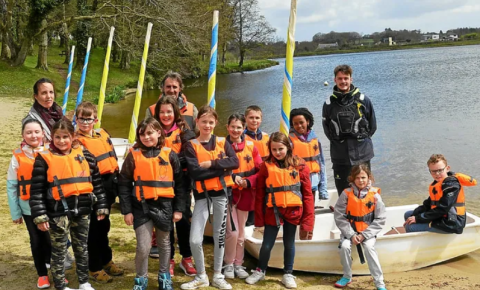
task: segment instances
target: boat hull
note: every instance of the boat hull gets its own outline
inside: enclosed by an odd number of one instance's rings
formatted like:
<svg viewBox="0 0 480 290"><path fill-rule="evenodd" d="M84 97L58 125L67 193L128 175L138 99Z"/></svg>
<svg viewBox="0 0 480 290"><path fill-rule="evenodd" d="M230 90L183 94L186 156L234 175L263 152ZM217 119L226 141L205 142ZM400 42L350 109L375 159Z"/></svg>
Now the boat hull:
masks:
<svg viewBox="0 0 480 290"><path fill-rule="evenodd" d="M387 225L378 236L375 246L384 273L400 272L412 270L436 264L471 252L480 248L480 219L472 214L467 214L473 221L468 224L461 235L453 234L442 234L425 232L384 235L393 226L401 226L403 222L403 213L408 210L414 209L416 205L387 208ZM339 230L332 226L328 229L323 229L321 234L325 239L306 241L297 240L295 244L295 256L294 269L304 271L337 274L343 274L339 256ZM258 258L263 235L250 226L246 230L245 248L253 257ZM283 268L283 241L278 238L272 251L268 266L275 268ZM352 247L353 264L352 268L353 274L360 275L370 274L367 264L360 264L356 247ZM334 218L332 213L316 215L316 227L329 226ZM329 235L324 231L330 231L330 238L326 237Z"/></svg>

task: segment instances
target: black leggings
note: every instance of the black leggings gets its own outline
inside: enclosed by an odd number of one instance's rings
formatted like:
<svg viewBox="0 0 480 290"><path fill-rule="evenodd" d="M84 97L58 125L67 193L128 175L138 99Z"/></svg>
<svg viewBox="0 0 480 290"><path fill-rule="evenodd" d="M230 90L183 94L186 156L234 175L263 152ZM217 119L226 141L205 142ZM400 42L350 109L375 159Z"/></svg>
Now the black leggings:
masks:
<svg viewBox="0 0 480 290"><path fill-rule="evenodd" d="M48 231L44 232L39 230L33 221L32 217L27 215L23 215L24 220L30 237L30 243L32 255L34 260L34 264L37 271L38 277L47 276L48 272L46 265L46 263L50 264L51 254L51 243L50 236Z"/></svg>

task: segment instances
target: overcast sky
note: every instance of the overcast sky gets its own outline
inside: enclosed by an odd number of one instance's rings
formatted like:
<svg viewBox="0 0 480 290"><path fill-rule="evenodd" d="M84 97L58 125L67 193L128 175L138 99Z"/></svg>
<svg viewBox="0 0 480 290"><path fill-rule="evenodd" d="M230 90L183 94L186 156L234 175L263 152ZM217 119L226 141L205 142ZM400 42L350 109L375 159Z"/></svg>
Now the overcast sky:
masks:
<svg viewBox="0 0 480 290"><path fill-rule="evenodd" d="M353 31L365 34L382 31L388 27L394 30L406 29L410 30L419 29L423 32L437 32L460 27L480 27L480 0L327 0L297 0L297 19L295 39L299 41L310 40L318 32L327 33L331 31L342 32ZM272 26L277 29L277 36L286 41L286 33L288 25L291 0L258 0L261 12Z"/></svg>

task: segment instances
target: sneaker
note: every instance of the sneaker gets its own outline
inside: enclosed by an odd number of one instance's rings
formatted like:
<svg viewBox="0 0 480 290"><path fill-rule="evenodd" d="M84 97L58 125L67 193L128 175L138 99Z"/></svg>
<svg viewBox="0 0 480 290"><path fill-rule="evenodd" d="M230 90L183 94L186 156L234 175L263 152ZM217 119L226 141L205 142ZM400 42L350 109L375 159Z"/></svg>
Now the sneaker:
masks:
<svg viewBox="0 0 480 290"><path fill-rule="evenodd" d="M338 288L343 288L345 287L352 282L352 280L344 277L341 278L341 279L336 282L334 286Z"/></svg>
<svg viewBox="0 0 480 290"><path fill-rule="evenodd" d="M69 283L69 281L65 278L64 279L64 283L66 287Z"/></svg>
<svg viewBox="0 0 480 290"><path fill-rule="evenodd" d="M170 265L169 270L171 278L172 277L174 277L174 273L175 263L174 259L171 259L170 261Z"/></svg>
<svg viewBox="0 0 480 290"><path fill-rule="evenodd" d="M328 193L324 194L319 194L319 199L322 200L328 200L329 198L329 197Z"/></svg>
<svg viewBox="0 0 480 290"><path fill-rule="evenodd" d="M102 283L103 284L108 283L113 281L113 278L109 275L103 270L101 270L99 271L93 272L89 271L89 278L94 281L98 283Z"/></svg>
<svg viewBox="0 0 480 290"><path fill-rule="evenodd" d="M134 285L133 290L146 290L148 286L148 278L144 277L136 277L138 278L134 278Z"/></svg>
<svg viewBox="0 0 480 290"><path fill-rule="evenodd" d="M380 287L378 288L376 289L378 290L388 290L384 287Z"/></svg>
<svg viewBox="0 0 480 290"><path fill-rule="evenodd" d="M223 275L228 279L234 279L235 275L234 271L234 267L233 264L228 264L230 265L225 265L223 268Z"/></svg>
<svg viewBox="0 0 480 290"><path fill-rule="evenodd" d="M103 267L104 271L108 274L112 276L119 276L124 274L124 269L123 269L119 267L112 261L111 260L108 264Z"/></svg>
<svg viewBox="0 0 480 290"><path fill-rule="evenodd" d="M227 290L232 289L232 286L225 280L225 276L221 274L217 273L219 274L214 274L213 277L212 286L220 289L224 289Z"/></svg>
<svg viewBox="0 0 480 290"><path fill-rule="evenodd" d="M252 285L257 283L257 282L265 279L265 273L259 269L257 268L256 270L252 270L252 274L245 279L246 283Z"/></svg>
<svg viewBox="0 0 480 290"><path fill-rule="evenodd" d="M195 276L197 273L192 261L192 257L186 257L188 258L183 258L180 264L180 268L185 272L185 275L190 276Z"/></svg>
<svg viewBox="0 0 480 290"><path fill-rule="evenodd" d="M245 269L247 268L240 265L236 265L234 266L234 270L235 276L236 276L241 279L244 279L248 277L249 275L247 271Z"/></svg>
<svg viewBox="0 0 480 290"><path fill-rule="evenodd" d="M282 278L282 285L283 283L285 287L290 289L295 288L297 288L297 285L295 281L296 277L291 274L290 274L286 273L288 274L284 274Z"/></svg>
<svg viewBox="0 0 480 290"><path fill-rule="evenodd" d="M66 258L65 256L64 266L65 270L71 269L75 260L73 255L67 249Z"/></svg>
<svg viewBox="0 0 480 290"><path fill-rule="evenodd" d="M38 278L37 284L37 288L41 289L45 289L50 287L50 284L48 276L42 276Z"/></svg>
<svg viewBox="0 0 480 290"><path fill-rule="evenodd" d="M49 269L51 268L51 264L49 263L45 263L46 268Z"/></svg>
<svg viewBox="0 0 480 290"><path fill-rule="evenodd" d="M199 288L208 287L209 285L209 280L207 275L205 274L201 275L196 275L194 279L194 280L191 281L186 283L181 284L180 288L184 290L195 289Z"/></svg>
<svg viewBox="0 0 480 290"><path fill-rule="evenodd" d="M152 246L150 250L149 256L151 257L149 258L153 258L158 259L159 257L159 252L157 247L156 246Z"/></svg>
<svg viewBox="0 0 480 290"><path fill-rule="evenodd" d="M95 290L90 283L87 282L79 285L79 289L77 290Z"/></svg>
<svg viewBox="0 0 480 290"><path fill-rule="evenodd" d="M173 286L170 274L168 273L158 273L158 285L159 283L158 289L161 290L173 290Z"/></svg>

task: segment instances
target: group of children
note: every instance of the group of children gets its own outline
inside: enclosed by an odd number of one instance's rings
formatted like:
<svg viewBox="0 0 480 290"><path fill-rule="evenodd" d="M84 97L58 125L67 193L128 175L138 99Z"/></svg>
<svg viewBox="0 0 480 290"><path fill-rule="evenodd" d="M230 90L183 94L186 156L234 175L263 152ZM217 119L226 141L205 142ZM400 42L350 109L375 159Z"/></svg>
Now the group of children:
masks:
<svg viewBox="0 0 480 290"><path fill-rule="evenodd" d="M290 132L288 136L278 132L269 135L261 131L262 111L258 106L249 106L243 114L231 114L226 124L228 137L220 137L212 134L219 121L216 111L208 106L201 107L196 118L196 133L188 127L173 97L165 96L158 100L153 115L140 122L136 130L136 144L128 151L120 172L112 143L106 131L93 128L97 120L96 107L86 101L76 109L77 132L70 122L62 119L53 125L51 144L44 144L42 124L36 120L27 120L22 125L22 146L14 151L8 172L7 188L12 218L17 225L25 221L30 237L32 253L39 278L37 288L49 288L48 269L50 265L55 289L68 289L64 266L69 234L75 256L80 290L93 290L88 278L109 283L111 276L124 274L113 262L108 239L110 224L108 218L112 204L118 195L125 223L135 229L136 243L134 290L146 290L148 285L148 259L153 234L156 238L159 258L158 289L172 289L173 228L177 222L177 235L190 247L182 255L191 264L190 254L195 262L195 272L184 270L195 278L181 285L181 289L195 289L209 286L202 243L206 222L210 221L213 227L214 253L212 286L222 289L233 289L226 279L240 278L252 285L264 279L271 252L281 225L283 228L284 262L283 284L288 288L297 288L295 278L292 274L295 254L295 238L298 225L300 240L310 240L313 236L315 191L320 199L327 199L325 164L320 142L313 130L314 118L307 108L292 109L290 116ZM375 238L385 224L386 215L379 188L373 187L373 177L368 165L353 166L349 177L350 187L342 192L334 209L335 222L341 232L340 257L345 274L334 286L343 288L352 282L351 246L362 244L377 289L386 290L379 260L374 248ZM255 227L265 227L257 268L250 275L243 266L246 221L253 210ZM449 169L443 157L428 162L430 171L437 182L443 182ZM407 228L424 217L424 208L405 215ZM196 201L190 218L190 194L191 190ZM178 225L186 222L188 231Z"/></svg>

